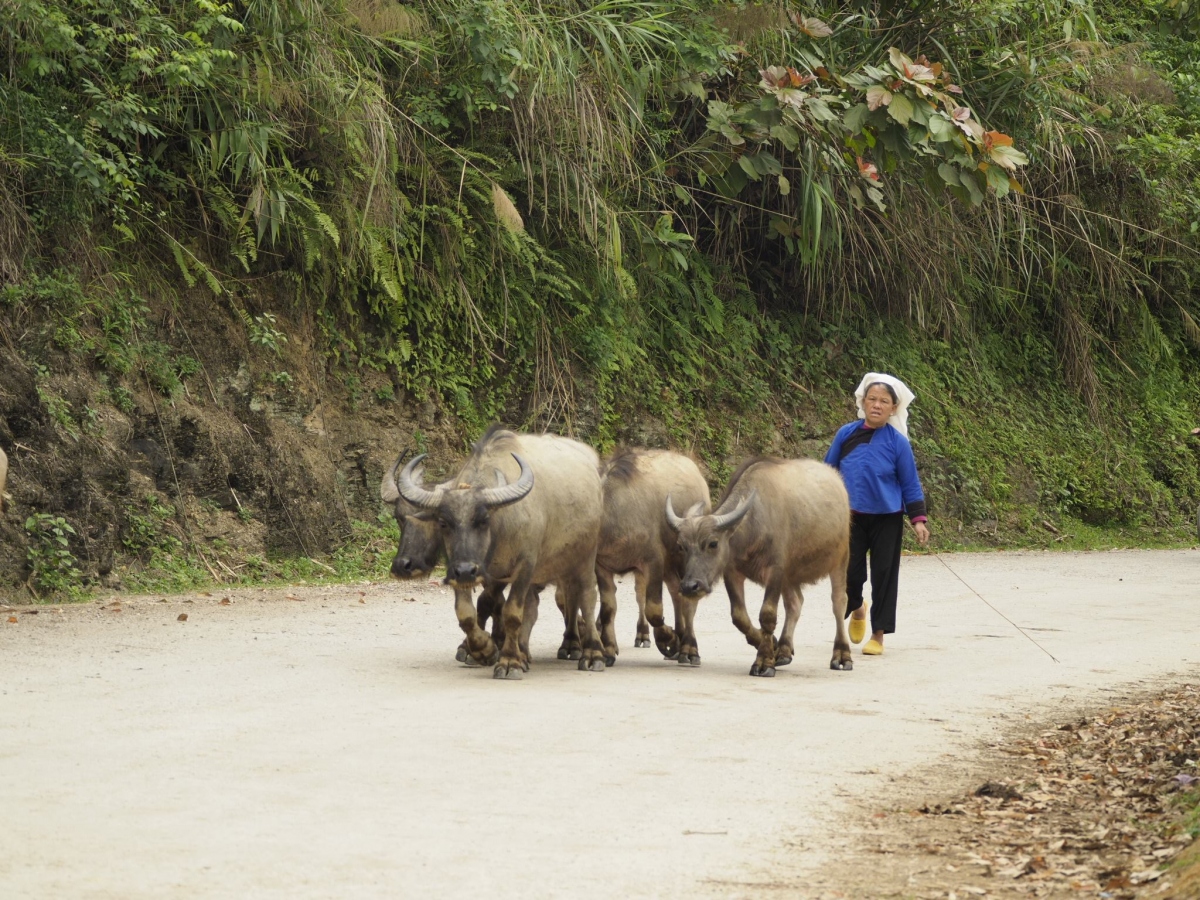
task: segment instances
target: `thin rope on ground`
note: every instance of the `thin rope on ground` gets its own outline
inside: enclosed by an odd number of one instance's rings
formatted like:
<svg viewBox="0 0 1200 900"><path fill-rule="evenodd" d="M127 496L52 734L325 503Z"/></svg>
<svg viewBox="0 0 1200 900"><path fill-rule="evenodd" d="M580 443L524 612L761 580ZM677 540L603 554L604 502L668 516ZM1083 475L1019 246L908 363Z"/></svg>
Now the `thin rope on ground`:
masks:
<svg viewBox="0 0 1200 900"><path fill-rule="evenodd" d="M1023 635L1056 663L1060 661L1034 638L1007 616L988 601L949 566L941 556L935 552L934 557L969 590L986 605Z"/></svg>

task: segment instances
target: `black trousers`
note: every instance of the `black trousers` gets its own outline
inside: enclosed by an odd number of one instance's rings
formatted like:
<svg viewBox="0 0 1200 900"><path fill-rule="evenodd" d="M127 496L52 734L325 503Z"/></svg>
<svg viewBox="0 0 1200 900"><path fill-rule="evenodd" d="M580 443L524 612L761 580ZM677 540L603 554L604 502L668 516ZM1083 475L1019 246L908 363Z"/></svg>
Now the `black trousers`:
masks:
<svg viewBox="0 0 1200 900"><path fill-rule="evenodd" d="M850 556L848 567L847 592L848 596L847 615L863 605L863 590L868 574L868 554L870 559L871 603L870 610L871 630L890 634L895 632L899 571L904 524L902 512L887 514L866 514L853 512L851 517Z"/></svg>

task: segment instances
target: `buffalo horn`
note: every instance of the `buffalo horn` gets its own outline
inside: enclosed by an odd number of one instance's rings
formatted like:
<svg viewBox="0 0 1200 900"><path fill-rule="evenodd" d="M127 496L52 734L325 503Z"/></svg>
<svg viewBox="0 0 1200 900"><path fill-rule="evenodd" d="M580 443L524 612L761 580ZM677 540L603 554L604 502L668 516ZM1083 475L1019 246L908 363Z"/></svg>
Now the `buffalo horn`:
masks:
<svg viewBox="0 0 1200 900"><path fill-rule="evenodd" d="M387 503L394 503L400 496L395 482L396 473L403 461L410 455L411 450L405 449L400 455L392 466L385 470L384 476L381 484L380 495L382 500Z"/></svg>
<svg viewBox="0 0 1200 900"><path fill-rule="evenodd" d="M523 498L532 490L534 482L534 474L519 454L512 453L520 468L520 476L515 483L496 487L483 489L480 493L480 499L487 507L492 507L510 504Z"/></svg>
<svg viewBox="0 0 1200 900"><path fill-rule="evenodd" d="M439 505L441 498L441 491L429 491L417 484L413 478L413 472L427 454L422 453L412 459L406 464L396 480L396 486L398 494L413 505L423 508L434 508Z"/></svg>
<svg viewBox="0 0 1200 900"><path fill-rule="evenodd" d="M682 525L683 521L675 512L673 508L672 498L669 494L666 501L666 516L668 524L672 530L677 532Z"/></svg>
<svg viewBox="0 0 1200 900"><path fill-rule="evenodd" d="M733 511L727 513L714 516L713 526L715 530L719 531L731 528L739 522L749 510L752 503L756 495L756 491L752 490Z"/></svg>

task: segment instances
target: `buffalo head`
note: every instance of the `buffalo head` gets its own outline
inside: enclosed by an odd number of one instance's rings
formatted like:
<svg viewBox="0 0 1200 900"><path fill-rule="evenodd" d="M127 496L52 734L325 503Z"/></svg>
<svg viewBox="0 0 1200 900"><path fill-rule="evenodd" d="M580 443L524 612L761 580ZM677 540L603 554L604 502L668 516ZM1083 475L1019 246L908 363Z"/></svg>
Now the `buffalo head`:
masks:
<svg viewBox="0 0 1200 900"><path fill-rule="evenodd" d="M675 513L670 496L666 500L666 521L678 538L677 552L682 559L680 590L686 596L704 596L711 592L713 585L722 578L729 562L729 536L750 509L756 493L752 491L731 511L726 513L702 514L702 505L693 506L683 518Z"/></svg>
<svg viewBox="0 0 1200 900"><path fill-rule="evenodd" d="M430 510L423 509L407 501L400 495L396 485L396 473L410 451L405 451L385 473L381 486L380 496L383 501L394 505L394 514L401 530L401 537L398 549L391 566L391 573L395 578L407 579L423 577L429 574L437 564L442 552L442 541L435 514Z"/></svg>
<svg viewBox="0 0 1200 900"><path fill-rule="evenodd" d="M464 586L480 583L486 573L492 545L491 514L494 509L522 500L533 489L534 473L517 453L512 453L520 468L520 475L516 482L509 484L497 470L498 485L490 487L456 482L440 485L432 492L420 485L413 474L425 455L421 454L407 463L396 479L397 494L412 505L431 514L447 556L447 578L453 584Z"/></svg>

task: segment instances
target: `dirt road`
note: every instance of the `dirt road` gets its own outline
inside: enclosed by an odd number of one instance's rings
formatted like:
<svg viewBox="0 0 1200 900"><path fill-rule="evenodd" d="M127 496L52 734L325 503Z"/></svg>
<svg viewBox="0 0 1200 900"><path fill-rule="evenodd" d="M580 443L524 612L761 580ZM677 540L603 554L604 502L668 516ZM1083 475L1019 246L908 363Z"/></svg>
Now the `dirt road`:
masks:
<svg viewBox="0 0 1200 900"><path fill-rule="evenodd" d="M1057 662L1011 627L930 556L904 560L900 629L881 658L856 657L850 674L828 670L833 625L825 585L810 589L797 636L796 661L771 681L746 676L754 654L730 624L723 594L703 601L696 623L704 666L684 669L632 644L631 579L622 586L618 631L624 649L615 668L592 675L554 658L560 634L551 605L534 631L535 666L522 682L493 682L489 670L465 668L452 660L460 637L445 588L423 584L226 592L209 596L124 598L119 602L0 616L0 896L7 898L236 898L556 897L583 892L609 897L747 897L802 896L805 874L837 854L844 823L862 799L896 789L914 772L944 772L946 786L967 775L975 749L1026 719L1100 701L1132 686L1163 682L1200 672L1200 551L957 555L947 559L959 574L1041 643Z"/></svg>

